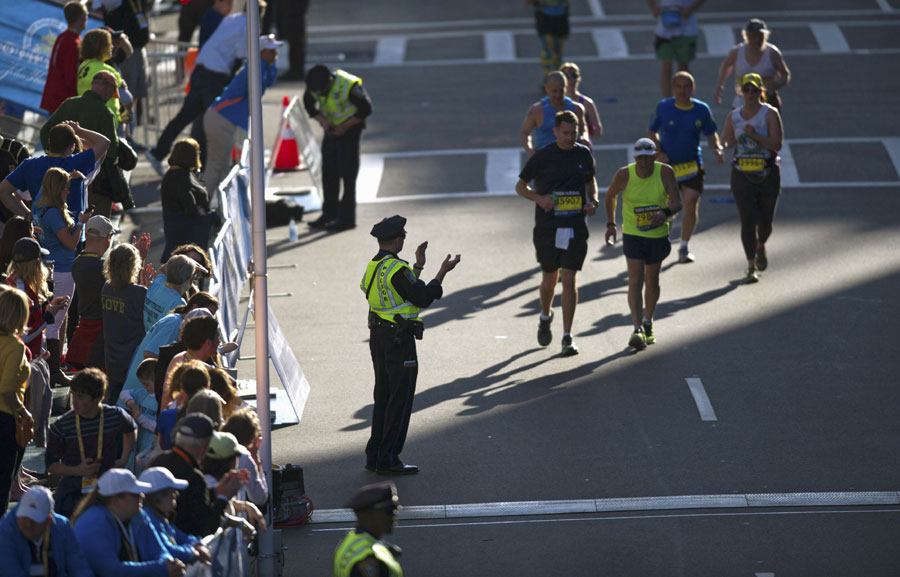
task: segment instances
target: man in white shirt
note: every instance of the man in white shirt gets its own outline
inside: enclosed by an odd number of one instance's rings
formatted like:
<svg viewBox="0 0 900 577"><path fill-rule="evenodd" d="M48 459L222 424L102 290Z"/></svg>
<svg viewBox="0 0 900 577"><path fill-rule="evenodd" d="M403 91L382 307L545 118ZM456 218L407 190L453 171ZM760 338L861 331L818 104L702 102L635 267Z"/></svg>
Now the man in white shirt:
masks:
<svg viewBox="0 0 900 577"><path fill-rule="evenodd" d="M247 19L245 11L225 17L205 44L198 55L190 82L190 89L178 114L171 120L162 133L155 148L147 152L147 158L158 174L162 177L164 171L162 162L168 155L175 140L185 127L193 122L191 136L200 144L202 165L206 163L206 145L202 119L206 110L223 91L231 79L239 62L246 58L246 39ZM260 19L264 13L266 5L265 0L259 0Z"/></svg>

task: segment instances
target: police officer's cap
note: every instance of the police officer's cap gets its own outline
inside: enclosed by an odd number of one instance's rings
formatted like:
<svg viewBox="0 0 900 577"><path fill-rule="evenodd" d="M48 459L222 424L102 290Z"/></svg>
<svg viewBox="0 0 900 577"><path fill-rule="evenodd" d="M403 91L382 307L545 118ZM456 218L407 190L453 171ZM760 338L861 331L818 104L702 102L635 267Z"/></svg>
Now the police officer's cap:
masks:
<svg viewBox="0 0 900 577"><path fill-rule="evenodd" d="M305 81L307 89L316 92L324 90L328 85L329 81L331 80L332 74L328 67L321 64L317 64L310 69L306 75Z"/></svg>
<svg viewBox="0 0 900 577"><path fill-rule="evenodd" d="M373 226L370 234L380 241L384 241L393 239L401 235L404 231L407 219L399 215L386 218Z"/></svg>
<svg viewBox="0 0 900 577"><path fill-rule="evenodd" d="M396 485L391 481L382 481L382 482L366 485L358 489L344 506L358 512L359 511L382 509L391 510L400 509Z"/></svg>

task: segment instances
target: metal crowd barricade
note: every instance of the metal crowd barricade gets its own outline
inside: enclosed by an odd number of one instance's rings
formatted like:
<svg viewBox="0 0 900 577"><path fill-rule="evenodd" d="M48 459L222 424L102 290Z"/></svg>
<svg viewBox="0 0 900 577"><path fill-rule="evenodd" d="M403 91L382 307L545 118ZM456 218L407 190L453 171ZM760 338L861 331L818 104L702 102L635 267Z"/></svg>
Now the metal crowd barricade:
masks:
<svg viewBox="0 0 900 577"><path fill-rule="evenodd" d="M142 116L144 144L150 146L154 145L167 124L176 116L182 105L186 94L186 83L190 76L191 68L187 66L187 60L191 49L195 49L196 45L174 41L154 39L146 46L148 73L148 97L145 101L147 105Z"/></svg>

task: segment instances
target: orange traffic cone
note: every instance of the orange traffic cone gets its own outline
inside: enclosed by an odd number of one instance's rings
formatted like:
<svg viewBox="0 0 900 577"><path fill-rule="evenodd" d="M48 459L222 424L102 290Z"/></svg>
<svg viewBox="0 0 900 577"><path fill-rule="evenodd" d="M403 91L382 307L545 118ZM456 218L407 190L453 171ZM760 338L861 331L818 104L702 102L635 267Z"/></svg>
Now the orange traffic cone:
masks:
<svg viewBox="0 0 900 577"><path fill-rule="evenodd" d="M286 122L279 137L279 145L276 152L274 172L280 172L297 170L300 166L300 158L298 146L296 138L288 122ZM288 96L284 96L283 101L283 108L287 108L289 104L289 100Z"/></svg>

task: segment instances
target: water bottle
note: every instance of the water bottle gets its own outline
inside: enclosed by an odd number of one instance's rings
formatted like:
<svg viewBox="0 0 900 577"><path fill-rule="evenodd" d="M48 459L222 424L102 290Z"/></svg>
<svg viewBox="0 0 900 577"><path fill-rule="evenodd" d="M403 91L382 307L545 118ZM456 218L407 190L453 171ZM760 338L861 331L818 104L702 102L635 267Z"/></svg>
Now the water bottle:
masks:
<svg viewBox="0 0 900 577"><path fill-rule="evenodd" d="M290 242L297 242L297 225L295 220L292 216L289 221L289 238Z"/></svg>

